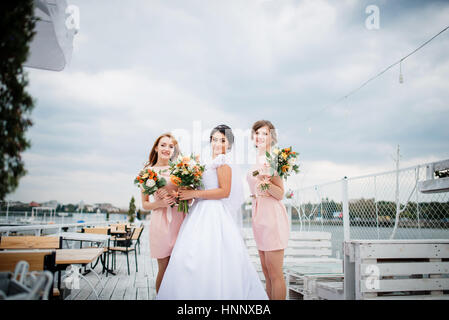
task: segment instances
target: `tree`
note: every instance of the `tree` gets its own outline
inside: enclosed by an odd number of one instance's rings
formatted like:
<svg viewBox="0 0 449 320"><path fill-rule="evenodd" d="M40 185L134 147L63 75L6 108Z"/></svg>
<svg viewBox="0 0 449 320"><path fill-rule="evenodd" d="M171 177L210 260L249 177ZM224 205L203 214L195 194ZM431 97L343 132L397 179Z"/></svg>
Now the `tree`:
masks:
<svg viewBox="0 0 449 320"><path fill-rule="evenodd" d="M25 135L27 128L31 126L32 122L27 116L34 107L34 102L31 96L25 90L28 83L27 75L22 67L29 55L29 45L35 33L34 29L37 20L34 16L34 6L32 0L20 0L15 1L0 1L0 8L0 134L0 201L5 200L7 194L11 193L18 187L19 179L27 173L20 154L31 146Z"/></svg>
<svg viewBox="0 0 449 320"><path fill-rule="evenodd" d="M128 215L128 219L130 223L132 223L134 222L134 218L136 210L135 200L133 196L132 197L129 206Z"/></svg>

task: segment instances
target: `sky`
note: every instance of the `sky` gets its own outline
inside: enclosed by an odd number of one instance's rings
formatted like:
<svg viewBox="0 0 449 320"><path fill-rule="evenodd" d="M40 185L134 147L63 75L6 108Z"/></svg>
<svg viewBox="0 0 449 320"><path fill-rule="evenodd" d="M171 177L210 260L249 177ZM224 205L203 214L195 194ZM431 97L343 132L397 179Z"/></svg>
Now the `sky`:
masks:
<svg viewBox="0 0 449 320"><path fill-rule="evenodd" d="M57 200L63 203L92 203L107 202L126 209L133 195L141 207L139 189L133 185L133 178L146 161L155 139L164 132L184 133L179 138L182 152L195 151L195 131L201 138L201 153L207 153L209 131L215 126L224 123L237 132L247 132L256 120L269 119L277 128L280 146L291 146L298 152L301 172L288 183L294 187L304 187L344 178L393 170L397 144L401 150L401 168L449 158L449 80L449 30L402 62L403 84L399 83L399 66L393 68L340 103L334 103L380 71L405 56L448 25L449 1L332 1L318 0L298 1L264 0L196 1L102 0L94 1L68 0L79 9L79 31L75 38L71 60L63 71L57 72L28 68L29 92L35 99L35 107L31 115L34 125L26 132L32 146L23 155L28 174L21 179L18 189L6 198L23 202ZM379 9L379 29L367 28L366 20L372 15L365 10L371 4ZM245 169L255 154L249 141L244 149Z"/></svg>

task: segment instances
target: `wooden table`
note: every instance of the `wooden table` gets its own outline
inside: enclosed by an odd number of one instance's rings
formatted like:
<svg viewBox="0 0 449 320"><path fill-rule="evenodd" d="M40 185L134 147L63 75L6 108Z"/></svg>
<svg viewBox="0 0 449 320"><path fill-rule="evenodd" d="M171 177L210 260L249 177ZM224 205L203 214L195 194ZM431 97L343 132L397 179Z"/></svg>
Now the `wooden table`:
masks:
<svg viewBox="0 0 449 320"><path fill-rule="evenodd" d="M110 233L113 234L122 235L127 233L127 231L123 230L110 230Z"/></svg>
<svg viewBox="0 0 449 320"><path fill-rule="evenodd" d="M103 247L109 248L109 240L111 239L111 235L101 234L88 233L68 232L62 232L57 234L57 236L61 236L63 240L70 241L80 241L80 249L82 249L82 241L89 242L94 242L99 244ZM101 262L103 265L103 273L106 272L115 275L115 273L106 266L106 261L107 257L100 257ZM98 259L95 265L91 268L95 268L98 262ZM90 271L88 270L84 272L84 275Z"/></svg>
<svg viewBox="0 0 449 320"><path fill-rule="evenodd" d="M90 263L92 263L96 259L101 256L105 248L85 248L83 249L60 249L56 250L56 271L58 271L58 288L61 293L61 272L66 269L70 265L74 265L85 266ZM98 296L94 288L92 287L96 294L98 298Z"/></svg>
<svg viewBox="0 0 449 320"><path fill-rule="evenodd" d="M108 245L108 241L111 237L110 235L100 234L82 233L70 232L67 232L59 234L63 239L63 240L70 241L80 241L80 248L82 248L82 243L85 242L93 242L99 244L104 247Z"/></svg>
<svg viewBox="0 0 449 320"><path fill-rule="evenodd" d="M100 234L87 233L71 232L61 232L61 233L49 235L50 236L58 236L62 237L63 240L74 241L80 241L81 243L84 241L89 242L102 243L103 245L107 243L107 242L111 237L110 235Z"/></svg>
<svg viewBox="0 0 449 320"><path fill-rule="evenodd" d="M80 264L84 265L92 262L100 256L103 252L104 248L86 248L82 249L60 249L56 250L56 265L58 266L62 265L67 266L73 264Z"/></svg>

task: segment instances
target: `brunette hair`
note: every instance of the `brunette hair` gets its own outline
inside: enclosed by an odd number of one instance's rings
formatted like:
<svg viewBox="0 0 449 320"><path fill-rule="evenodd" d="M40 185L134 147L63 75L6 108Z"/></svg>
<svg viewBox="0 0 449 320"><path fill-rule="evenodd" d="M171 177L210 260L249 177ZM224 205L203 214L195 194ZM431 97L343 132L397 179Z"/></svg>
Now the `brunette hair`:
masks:
<svg viewBox="0 0 449 320"><path fill-rule="evenodd" d="M145 167L150 166L154 166L157 162L158 158L158 154L156 150L155 150L158 145L160 141L163 137L167 137L171 139L173 141L174 147L174 152L171 158L171 160L175 159L178 156L179 152L179 146L177 140L173 137L171 133L164 133L157 138L150 152L148 161L145 165Z"/></svg>
<svg viewBox="0 0 449 320"><path fill-rule="evenodd" d="M223 134L227 139L229 143L228 151L229 150L231 149L234 142L234 136L232 130L229 126L222 124L221 124L212 129L211 133L210 134L210 143L212 140L212 136L217 132L219 132Z"/></svg>
<svg viewBox="0 0 449 320"><path fill-rule="evenodd" d="M272 141L272 145L273 145L277 143L277 135L276 130L274 126L270 121L266 120L260 120L258 121L257 121L253 124L251 134L251 139L253 139L253 137L257 130L265 126L266 126L269 128L271 135Z"/></svg>

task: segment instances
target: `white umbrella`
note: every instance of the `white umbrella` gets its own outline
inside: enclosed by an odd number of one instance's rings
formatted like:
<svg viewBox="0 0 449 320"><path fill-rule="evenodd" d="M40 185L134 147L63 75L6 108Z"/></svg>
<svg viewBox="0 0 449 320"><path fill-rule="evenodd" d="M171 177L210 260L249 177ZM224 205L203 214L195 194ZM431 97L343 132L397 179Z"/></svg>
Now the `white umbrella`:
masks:
<svg viewBox="0 0 449 320"><path fill-rule="evenodd" d="M29 67L57 71L63 70L66 64L70 62L73 49L73 39L78 30L74 19L79 17L70 14L69 9L74 6L68 6L66 0L34 0L35 8L35 15L41 19L36 23L35 29L36 33L30 45L30 54L24 66Z"/></svg>

